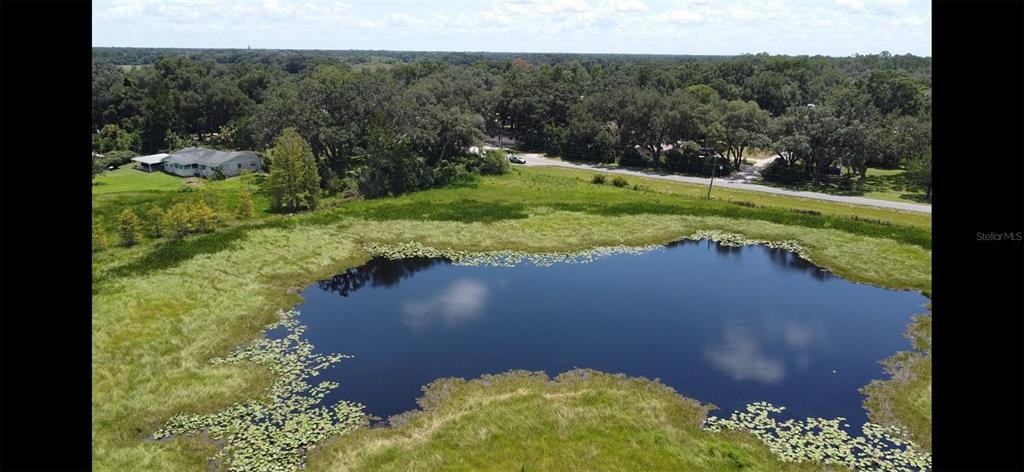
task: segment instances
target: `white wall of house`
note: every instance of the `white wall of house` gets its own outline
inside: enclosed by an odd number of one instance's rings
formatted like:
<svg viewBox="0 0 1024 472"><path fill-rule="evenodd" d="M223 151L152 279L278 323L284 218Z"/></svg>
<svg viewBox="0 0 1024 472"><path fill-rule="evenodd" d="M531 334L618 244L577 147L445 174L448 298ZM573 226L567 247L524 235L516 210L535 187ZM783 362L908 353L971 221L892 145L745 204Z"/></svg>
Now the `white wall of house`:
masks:
<svg viewBox="0 0 1024 472"><path fill-rule="evenodd" d="M247 170L251 172L257 172L261 169L258 157L252 156L246 156L238 156L224 162L218 166L227 177L236 176L240 174L242 170ZM209 177L214 171L214 167L206 167L200 164L199 173L204 177Z"/></svg>
<svg viewBox="0 0 1024 472"><path fill-rule="evenodd" d="M196 175L198 168L192 168L192 166L197 166L194 164L191 166L187 166L180 165L176 163L170 162L164 162L163 170L167 172L178 176L185 177L191 177Z"/></svg>
<svg viewBox="0 0 1024 472"><path fill-rule="evenodd" d="M232 158L215 166L199 163L189 165L179 164L169 160L164 162L163 170L171 174L183 177L191 177L196 176L209 177L214 173L215 169L219 167L227 177L236 176L240 174L242 170L247 170L251 172L258 172L260 169L260 158L254 154L247 155L243 154Z"/></svg>

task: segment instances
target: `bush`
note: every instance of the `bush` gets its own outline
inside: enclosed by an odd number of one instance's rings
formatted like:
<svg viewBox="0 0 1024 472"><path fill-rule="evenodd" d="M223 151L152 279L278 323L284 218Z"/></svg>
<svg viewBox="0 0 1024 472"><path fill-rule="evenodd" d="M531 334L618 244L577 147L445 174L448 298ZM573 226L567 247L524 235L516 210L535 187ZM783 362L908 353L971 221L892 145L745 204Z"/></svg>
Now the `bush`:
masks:
<svg viewBox="0 0 1024 472"><path fill-rule="evenodd" d="M95 163L102 167L104 169L112 165L116 167L130 163L132 158L138 156L135 152L127 150L119 150L115 151L112 151L106 154L102 157L95 158Z"/></svg>
<svg viewBox="0 0 1024 472"><path fill-rule="evenodd" d="M220 197L218 193L211 188L205 186L200 188L199 193L200 198L206 205L212 209L220 208Z"/></svg>
<svg viewBox="0 0 1024 472"><path fill-rule="evenodd" d="M625 167L645 167L650 165L650 160L645 158L641 152L636 147L630 147L625 150L619 158L618 165Z"/></svg>
<svg viewBox="0 0 1024 472"><path fill-rule="evenodd" d="M506 152L499 150L487 150L480 159L480 164L477 170L480 174L487 175L501 175L507 173L510 168L510 164Z"/></svg>
<svg viewBox="0 0 1024 472"><path fill-rule="evenodd" d="M173 204L169 210L164 214L164 227L171 231L174 238L179 239L183 237L187 234L193 231L193 227L191 215L188 206L180 202Z"/></svg>
<svg viewBox="0 0 1024 472"><path fill-rule="evenodd" d="M777 158L765 166L760 175L767 181L776 182L786 184L792 184L805 182L810 179L801 166L789 166L785 159Z"/></svg>
<svg viewBox="0 0 1024 472"><path fill-rule="evenodd" d="M461 163L453 161L442 161L434 171L434 186L456 185L470 183L474 181L474 177L465 163Z"/></svg>
<svg viewBox="0 0 1024 472"><path fill-rule="evenodd" d="M97 220L93 221L92 228L92 241L93 251L103 251L107 246L106 234L101 222L98 218Z"/></svg>
<svg viewBox="0 0 1024 472"><path fill-rule="evenodd" d="M626 187L628 184L627 180L620 176L616 176L616 177L612 179L612 184L616 187Z"/></svg>
<svg viewBox="0 0 1024 472"><path fill-rule="evenodd" d="M153 238L158 238L163 235L164 221L165 217L164 212L160 207L154 205L146 214L147 235Z"/></svg>
<svg viewBox="0 0 1024 472"><path fill-rule="evenodd" d="M606 181L606 176L602 174L596 174L592 177L591 182L592 184L596 184L600 185L605 183Z"/></svg>
<svg viewBox="0 0 1024 472"><path fill-rule="evenodd" d="M127 247L133 246L140 241L142 236L141 223L139 219L132 210L126 208L120 215L118 219L118 225L121 242L121 244Z"/></svg>
<svg viewBox="0 0 1024 472"><path fill-rule="evenodd" d="M670 171L706 176L711 176L713 171L715 176L730 175L734 170L729 160L721 157L717 159L717 170L716 167L716 159L712 156L700 156L701 148L695 142L685 141L675 148L666 153L666 166Z"/></svg>
<svg viewBox="0 0 1024 472"><path fill-rule="evenodd" d="M252 197L251 193L246 186L242 186L239 191L237 207L236 208L236 214L241 218L252 218L255 214Z"/></svg>
<svg viewBox="0 0 1024 472"><path fill-rule="evenodd" d="M221 181L226 179L226 176L223 171L220 167L215 167L211 173L209 177L210 180Z"/></svg>
<svg viewBox="0 0 1024 472"><path fill-rule="evenodd" d="M196 232L208 233L213 231L217 216L215 211L203 200L198 200L192 205L190 215L192 222L192 226Z"/></svg>

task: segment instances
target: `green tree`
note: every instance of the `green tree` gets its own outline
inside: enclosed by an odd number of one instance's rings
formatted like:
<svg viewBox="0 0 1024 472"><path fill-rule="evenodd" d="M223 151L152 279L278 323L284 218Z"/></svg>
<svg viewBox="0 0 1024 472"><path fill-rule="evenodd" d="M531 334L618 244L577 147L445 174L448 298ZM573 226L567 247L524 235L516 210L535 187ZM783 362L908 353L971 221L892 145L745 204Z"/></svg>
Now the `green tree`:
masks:
<svg viewBox="0 0 1024 472"><path fill-rule="evenodd" d="M240 218L252 218L255 214L252 196L250 191L247 186L242 186L239 191L236 213Z"/></svg>
<svg viewBox="0 0 1024 472"><path fill-rule="evenodd" d="M277 139L274 147L269 150L270 158L270 168L267 187L272 202L273 208L290 212L316 208L320 194L320 179L310 145L294 128L286 128Z"/></svg>
<svg viewBox="0 0 1024 472"><path fill-rule="evenodd" d="M931 201L932 191L932 177L931 154L931 149L929 145L924 154L916 158L909 159L906 166L907 170L906 175L912 182L920 186L926 190L926 198Z"/></svg>
<svg viewBox="0 0 1024 472"><path fill-rule="evenodd" d="M171 234L175 239L179 239L193 231L193 220L189 206L181 202L175 202L164 215L164 227L168 230L172 232Z"/></svg>
<svg viewBox="0 0 1024 472"><path fill-rule="evenodd" d="M162 236L164 231L165 212L158 206L154 205L146 214L146 225L147 235L153 238L158 238Z"/></svg>
<svg viewBox="0 0 1024 472"><path fill-rule="evenodd" d="M734 169L740 169L745 151L751 147L766 147L771 143L767 135L770 116L768 112L762 109L753 101L744 102L738 99L725 103L721 118L722 132L720 139L725 143L728 154L732 159Z"/></svg>
<svg viewBox="0 0 1024 472"><path fill-rule="evenodd" d="M192 226L194 231L204 233L212 232L216 223L217 215L215 211L202 199L198 199L191 205L190 212L190 217L192 221Z"/></svg>
<svg viewBox="0 0 1024 472"><path fill-rule="evenodd" d="M510 164L506 152L499 150L487 150L481 158L481 162L477 172L486 175L499 175L507 173L510 168Z"/></svg>
<svg viewBox="0 0 1024 472"><path fill-rule="evenodd" d="M121 212L118 218L118 226L122 246L130 247L138 243L142 237L142 225L138 217L129 207Z"/></svg>
<svg viewBox="0 0 1024 472"><path fill-rule="evenodd" d="M99 175L102 174L105 169L103 164L94 152L92 155L92 181L95 182L95 178Z"/></svg>
<svg viewBox="0 0 1024 472"><path fill-rule="evenodd" d="M103 251L107 246L107 241L105 229L103 227L100 219L93 220L92 229L92 243L93 251Z"/></svg>
<svg viewBox="0 0 1024 472"><path fill-rule="evenodd" d="M116 150L138 150L140 143L139 137L137 133L128 133L116 124L111 123L105 125L99 132L93 135L93 151L100 153L105 153Z"/></svg>

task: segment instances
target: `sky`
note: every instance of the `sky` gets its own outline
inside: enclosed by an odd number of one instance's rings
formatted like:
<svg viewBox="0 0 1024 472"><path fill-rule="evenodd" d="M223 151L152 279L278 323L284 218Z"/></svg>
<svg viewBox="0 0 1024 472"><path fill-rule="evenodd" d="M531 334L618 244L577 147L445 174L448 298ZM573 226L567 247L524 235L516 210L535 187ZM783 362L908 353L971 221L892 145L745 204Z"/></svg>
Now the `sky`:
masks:
<svg viewBox="0 0 1024 472"><path fill-rule="evenodd" d="M931 2L927 0L677 0L456 0L420 2L412 0L93 0L92 15L92 46L207 48L396 50L730 55L766 52L770 54L844 56L881 53L931 55Z"/></svg>

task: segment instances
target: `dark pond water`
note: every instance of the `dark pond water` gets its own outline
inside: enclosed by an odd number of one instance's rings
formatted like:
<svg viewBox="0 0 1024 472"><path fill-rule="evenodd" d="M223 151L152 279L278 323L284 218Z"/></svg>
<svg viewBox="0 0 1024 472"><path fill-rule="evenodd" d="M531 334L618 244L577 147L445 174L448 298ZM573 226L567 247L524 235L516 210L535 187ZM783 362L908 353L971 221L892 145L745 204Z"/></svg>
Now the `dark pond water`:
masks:
<svg viewBox="0 0 1024 472"><path fill-rule="evenodd" d="M516 369L541 370L553 375L578 367L659 379L685 396L718 405L720 416L758 400L786 406L788 417L846 417L857 432L866 418L858 388L884 375L879 361L911 346L902 335L913 314L922 312L927 299L918 293L894 291L848 282L821 270L791 253L759 246L724 247L708 241L690 241L645 253L606 256L590 263L541 266L525 263L512 268L456 266L439 259L376 260L304 290L299 321L309 326L306 336L320 352L356 355L320 375L341 384L325 401L349 400L365 404L369 413L383 418L415 408L422 386L440 377L472 377Z"/></svg>

